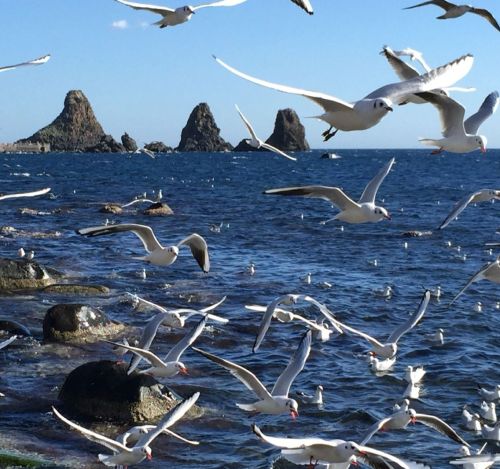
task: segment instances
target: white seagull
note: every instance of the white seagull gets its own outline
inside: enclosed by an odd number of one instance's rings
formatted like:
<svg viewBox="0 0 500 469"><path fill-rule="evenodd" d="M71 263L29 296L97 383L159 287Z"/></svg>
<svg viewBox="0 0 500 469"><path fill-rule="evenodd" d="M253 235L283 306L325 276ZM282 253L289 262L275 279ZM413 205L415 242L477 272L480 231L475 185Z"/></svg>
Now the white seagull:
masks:
<svg viewBox="0 0 500 469"><path fill-rule="evenodd" d="M483 418L483 419L487 420L492 423L496 423L497 421L496 408L495 402L491 402L487 403L486 401L483 401L480 406L480 414Z"/></svg>
<svg viewBox="0 0 500 469"><path fill-rule="evenodd" d="M435 5L445 10L445 13L436 19L452 19L460 17L466 13L474 13L484 18L496 29L500 32L500 26L492 14L488 10L480 8L476 8L470 5L460 5L454 4L445 0L429 0L403 9L411 9L427 5Z"/></svg>
<svg viewBox="0 0 500 469"><path fill-rule="evenodd" d="M13 65L5 66L0 67L0 72L2 72L14 69L19 67L37 65L41 65L49 61L49 60L51 56L50 55L46 55L36 59L21 63Z"/></svg>
<svg viewBox="0 0 500 469"><path fill-rule="evenodd" d="M395 160L393 157L367 185L357 203L344 193L339 187L319 186L309 186L281 188L266 190L265 194L288 196L302 196L310 198L321 198L333 204L342 211L331 219L323 222L323 224L333 220L339 220L347 223L360 224L358 223L378 222L384 219L390 220L391 216L385 208L375 204L376 195L380 186L394 164Z"/></svg>
<svg viewBox="0 0 500 469"><path fill-rule="evenodd" d="M469 412L467 406L464 406L462 413L462 420L465 427L469 430L479 432L481 431L481 418L479 414Z"/></svg>
<svg viewBox="0 0 500 469"><path fill-rule="evenodd" d="M459 214L463 212L468 205L481 202L495 200L500 200L500 190L488 189L482 189L478 191L471 194L469 194L455 205L450 213L437 229L443 229L447 227L453 220L457 218Z"/></svg>
<svg viewBox="0 0 500 469"><path fill-rule="evenodd" d="M184 364L180 359L185 350L192 345L202 332L206 324L207 318L205 317L200 320L198 324L175 345L164 358L163 360L151 351L121 343L117 343L110 341L104 341L106 342L128 350L148 361L151 366L146 369L138 371L139 374L148 374L157 377L171 378L179 373L186 375L188 374L188 370ZM130 374L136 369L129 367L127 374Z"/></svg>
<svg viewBox="0 0 500 469"><path fill-rule="evenodd" d="M288 413L295 419L298 415L298 405L297 401L289 397L290 386L296 377L302 370L309 355L311 348L312 332L308 331L301 340L297 349L285 369L279 377L270 393L256 376L251 372L245 368L227 360L218 357L202 350L193 347L193 349L212 361L227 369L230 373L244 384L246 388L254 392L260 400L251 404L236 404L240 409L256 413L260 413L276 415Z"/></svg>
<svg viewBox="0 0 500 469"><path fill-rule="evenodd" d="M407 366L405 373L404 379L409 383L417 384L420 383L424 376L425 376L426 372L422 366L416 367L411 366Z"/></svg>
<svg viewBox="0 0 500 469"><path fill-rule="evenodd" d="M309 0L291 0L292 2L301 8L305 11L310 15L313 15L314 13L313 8Z"/></svg>
<svg viewBox="0 0 500 469"><path fill-rule="evenodd" d="M314 395L308 395L303 392L299 391L295 392L301 402L305 404L308 404L323 405L323 393L324 389L322 385L318 385L316 388Z"/></svg>
<svg viewBox="0 0 500 469"><path fill-rule="evenodd" d="M487 96L477 112L464 121L465 109L462 105L453 99L445 95L430 93L418 93L417 95L435 106L439 112L441 121L443 138L439 139L431 139L427 138L419 139L419 141L426 145L437 146L439 149L433 150L432 154L438 154L444 151L455 153L465 153L473 151L478 148L484 153L486 152L487 138L482 135L477 135L479 128L485 120L489 118L496 110L500 99L498 91L494 91Z"/></svg>
<svg viewBox="0 0 500 469"><path fill-rule="evenodd" d="M175 26L189 21L194 13L200 9L210 7L231 7L245 2L247 0L223 0L210 3L193 6L188 5L176 8L171 8L164 6L160 6L133 2L126 0L114 0L120 3L137 10L146 10L161 15L162 19L153 24L155 24L162 28L169 26Z"/></svg>
<svg viewBox="0 0 500 469"><path fill-rule="evenodd" d="M461 447L460 451L461 453L461 458L449 461L450 464L455 465L461 465L465 469L488 469L500 462L500 454L481 454L483 450L485 445L474 455L471 455L469 448L465 447Z"/></svg>
<svg viewBox="0 0 500 469"><path fill-rule="evenodd" d="M396 356L382 360L378 359L373 352L369 352L369 366L372 371L377 372L382 372L387 371L392 368L396 361Z"/></svg>
<svg viewBox="0 0 500 469"><path fill-rule="evenodd" d="M16 198L31 197L39 196L42 195L46 194L50 192L51 188L46 188L35 191L27 192L15 193L0 195L0 201Z"/></svg>
<svg viewBox="0 0 500 469"><path fill-rule="evenodd" d="M386 85L372 92L360 100L350 103L324 93L304 90L274 83L250 76L230 66L221 60L214 56L215 60L222 66L237 76L262 86L286 93L304 96L322 107L325 112L317 118L328 123L331 127L323 133L326 142L335 135L338 130L348 131L363 130L373 127L389 112L393 110L393 103L405 102L406 96L417 93L451 86L466 75L472 66L473 60L472 55L466 55L447 64L432 70L427 73L403 82Z"/></svg>
<svg viewBox="0 0 500 469"><path fill-rule="evenodd" d="M145 225L133 224L116 224L85 228L76 230L76 234L92 237L112 234L131 231L141 240L148 255L135 259L143 260L152 264L162 266L168 266L176 261L179 253L180 247L184 245L189 247L193 256L202 270L206 273L210 271L210 264L207 244L204 238L195 233L182 240L176 245L164 247L159 243L151 227Z"/></svg>
<svg viewBox="0 0 500 469"><path fill-rule="evenodd" d="M53 412L58 418L90 440L106 447L112 451L113 455L98 454L98 459L107 466L128 466L141 463L144 459L152 460L152 456L151 443L168 428L174 424L183 417L188 410L192 407L199 397L199 391L179 404L162 418L155 429L142 436L135 445L131 448L117 441L78 425L65 417L52 407Z"/></svg>
<svg viewBox="0 0 500 469"><path fill-rule="evenodd" d="M154 425L143 425L139 426L135 426L129 429L125 432L114 439L123 445L128 446L135 445L145 434L149 433L157 427ZM176 433L168 429L164 429L163 432L164 434L172 436L182 441L191 445L199 445L199 442L197 441L187 439Z"/></svg>
<svg viewBox="0 0 500 469"><path fill-rule="evenodd" d="M258 149L262 148L278 154L284 157L293 161L297 159L288 155L284 152L260 139L256 134L253 128L250 123L247 119L242 113L238 106L236 105L236 109L251 136L251 139L245 139L246 143L252 147Z"/></svg>
<svg viewBox="0 0 500 469"><path fill-rule="evenodd" d="M481 397L487 401L492 401L500 399L500 385L496 385L492 391L491 389L491 391L481 387L482 386L478 385L478 391L481 396Z"/></svg>
<svg viewBox="0 0 500 469"><path fill-rule="evenodd" d="M495 283L500 284L500 256L498 256L496 260L483 266L477 273L475 273L467 283L460 291L451 302L450 307L462 293L473 283L477 282L481 280L488 280Z"/></svg>
<svg viewBox="0 0 500 469"><path fill-rule="evenodd" d="M427 289L424 294L416 312L409 316L407 320L396 328L389 336L385 342L381 342L367 334L339 322L338 323L342 330L358 335L368 341L372 346L375 354L385 359L394 358L398 349L397 343L402 336L416 326L423 316L426 311L430 298L430 293Z"/></svg>

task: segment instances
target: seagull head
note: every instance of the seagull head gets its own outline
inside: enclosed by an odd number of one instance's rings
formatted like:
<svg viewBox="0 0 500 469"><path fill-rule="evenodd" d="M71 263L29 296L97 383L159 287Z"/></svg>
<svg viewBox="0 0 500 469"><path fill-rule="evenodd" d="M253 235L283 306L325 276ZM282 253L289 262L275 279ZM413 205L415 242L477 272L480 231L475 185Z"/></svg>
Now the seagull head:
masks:
<svg viewBox="0 0 500 469"><path fill-rule="evenodd" d="M482 153L486 153L487 149L487 138L484 136L479 135L475 137L475 140Z"/></svg>
<svg viewBox="0 0 500 469"><path fill-rule="evenodd" d="M383 114L393 111L392 102L390 99L386 98L378 98L373 100L373 104L372 105L375 111L379 112Z"/></svg>
<svg viewBox="0 0 500 469"><path fill-rule="evenodd" d="M152 460L152 451L150 447L149 446L145 446L138 449L143 453L145 458L147 458L147 460Z"/></svg>
<svg viewBox="0 0 500 469"><path fill-rule="evenodd" d="M183 11L187 14L195 14L196 11L195 10L193 7L188 5L188 6L183 7Z"/></svg>
<svg viewBox="0 0 500 469"><path fill-rule="evenodd" d="M374 210L374 213L378 215L380 220L384 219L391 220L391 216L389 212L384 208L382 207L376 206Z"/></svg>
<svg viewBox="0 0 500 469"><path fill-rule="evenodd" d="M410 418L410 422L413 424L415 424L417 421L416 413L414 409L410 409L406 412Z"/></svg>
<svg viewBox="0 0 500 469"><path fill-rule="evenodd" d="M294 419L298 417L299 416L298 409L298 402L293 399L288 399L285 403L286 408L288 408L290 413L291 418Z"/></svg>
<svg viewBox="0 0 500 469"><path fill-rule="evenodd" d="M178 371L181 374L185 375L189 375L187 367L181 362L176 362L175 367Z"/></svg>

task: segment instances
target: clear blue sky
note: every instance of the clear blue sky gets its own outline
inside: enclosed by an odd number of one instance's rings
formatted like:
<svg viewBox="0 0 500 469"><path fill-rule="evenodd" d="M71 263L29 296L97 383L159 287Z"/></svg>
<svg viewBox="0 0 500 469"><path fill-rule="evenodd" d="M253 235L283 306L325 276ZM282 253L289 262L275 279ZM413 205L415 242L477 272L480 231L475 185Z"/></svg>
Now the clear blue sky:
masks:
<svg viewBox="0 0 500 469"><path fill-rule="evenodd" d="M418 2L411 0L312 0L316 15L310 17L288 0L250 0L236 7L205 9L198 12L189 23L161 30L149 25L159 18L155 14L133 10L112 0L0 0L0 64L5 65L51 53L53 59L44 66L20 69L0 74L0 142L26 137L53 120L61 110L66 91L79 88L86 94L106 132L118 139L125 130L140 143L159 140L176 147L189 114L197 102L208 101L224 139L236 144L246 133L234 109L236 102L262 137L267 138L272 130L277 109L288 107L295 109L304 123L308 140L313 148L325 147L320 135L327 125L305 117L317 114L320 108L304 98L268 90L235 77L215 63L210 55L215 54L240 70L271 81L323 92L348 100L358 99L381 85L398 80L379 52L385 43L395 49L410 47L422 51L428 63L436 67L465 53L473 53L476 59L472 71L459 85L477 87L477 93L453 94L472 114L491 90L500 89L500 33L479 17L468 14L456 20L438 21L439 8L432 6L406 11L401 8ZM441 134L438 115L430 105L400 107L374 128L361 132L340 133L326 146L340 148L366 148L419 147L418 137L437 137ZM489 147L500 147L500 113L496 113L480 130L488 137ZM474 0L475 4L488 8L500 19L499 0ZM177 7L185 4L178 0L162 0L156 3ZM113 26L114 22L127 26L122 29Z"/></svg>

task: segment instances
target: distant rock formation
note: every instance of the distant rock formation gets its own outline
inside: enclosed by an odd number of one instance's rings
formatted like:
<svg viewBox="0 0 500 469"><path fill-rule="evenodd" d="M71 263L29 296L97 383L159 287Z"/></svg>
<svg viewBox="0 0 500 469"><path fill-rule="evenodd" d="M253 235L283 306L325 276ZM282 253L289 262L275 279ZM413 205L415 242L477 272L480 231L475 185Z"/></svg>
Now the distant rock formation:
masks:
<svg viewBox="0 0 500 469"><path fill-rule="evenodd" d="M309 145L305 137L305 130L298 116L294 110L290 109L279 110L276 117L274 130L272 134L266 142L284 151L305 151L310 149ZM266 150L257 150L250 146L244 138L234 149L235 152L264 151Z"/></svg>
<svg viewBox="0 0 500 469"><path fill-rule="evenodd" d="M124 146L120 143L116 142L111 135L104 135L97 144L86 147L84 151L90 153L122 153L126 151Z"/></svg>
<svg viewBox="0 0 500 469"><path fill-rule="evenodd" d="M171 152L174 150L172 148L164 144L163 142L159 141L155 141L145 145L144 144L144 148L153 152L158 153L166 153Z"/></svg>
<svg viewBox="0 0 500 469"><path fill-rule="evenodd" d="M18 143L32 142L37 143L50 143L52 151L86 151L90 148L95 147L99 144L105 142L108 148L116 148L117 142L111 143L112 137L107 136L95 116L90 103L82 91L78 90L72 90L67 93L64 103L64 108L60 115L50 124L40 130L30 137L19 141Z"/></svg>
<svg viewBox="0 0 500 469"><path fill-rule="evenodd" d="M135 152L138 148L136 141L131 137L129 135L126 131L121 137L121 140L122 144L126 151L131 152Z"/></svg>
<svg viewBox="0 0 500 469"><path fill-rule="evenodd" d="M178 151L187 152L208 152L229 151L233 149L232 145L221 138L220 134L220 130L217 126L207 103L199 103L193 110L190 115L187 123L182 131L180 143L177 148Z"/></svg>

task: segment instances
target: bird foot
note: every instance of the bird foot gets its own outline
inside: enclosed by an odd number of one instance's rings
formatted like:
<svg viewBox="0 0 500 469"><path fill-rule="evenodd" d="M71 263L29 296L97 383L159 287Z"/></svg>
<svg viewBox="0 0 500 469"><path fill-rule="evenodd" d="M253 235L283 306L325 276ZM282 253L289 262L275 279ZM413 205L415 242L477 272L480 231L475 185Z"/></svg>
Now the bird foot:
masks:
<svg viewBox="0 0 500 469"><path fill-rule="evenodd" d="M336 134L338 131L338 129L334 130L336 131L330 132L329 131L326 135L322 135L324 136L324 142L326 142L336 135Z"/></svg>
<svg viewBox="0 0 500 469"><path fill-rule="evenodd" d="M331 125L330 128L323 132L322 135L324 137L328 136L328 135L331 131L333 127Z"/></svg>
<svg viewBox="0 0 500 469"><path fill-rule="evenodd" d="M440 149L433 150L431 153L431 155L434 155L442 153L444 151L443 148L438 148Z"/></svg>

